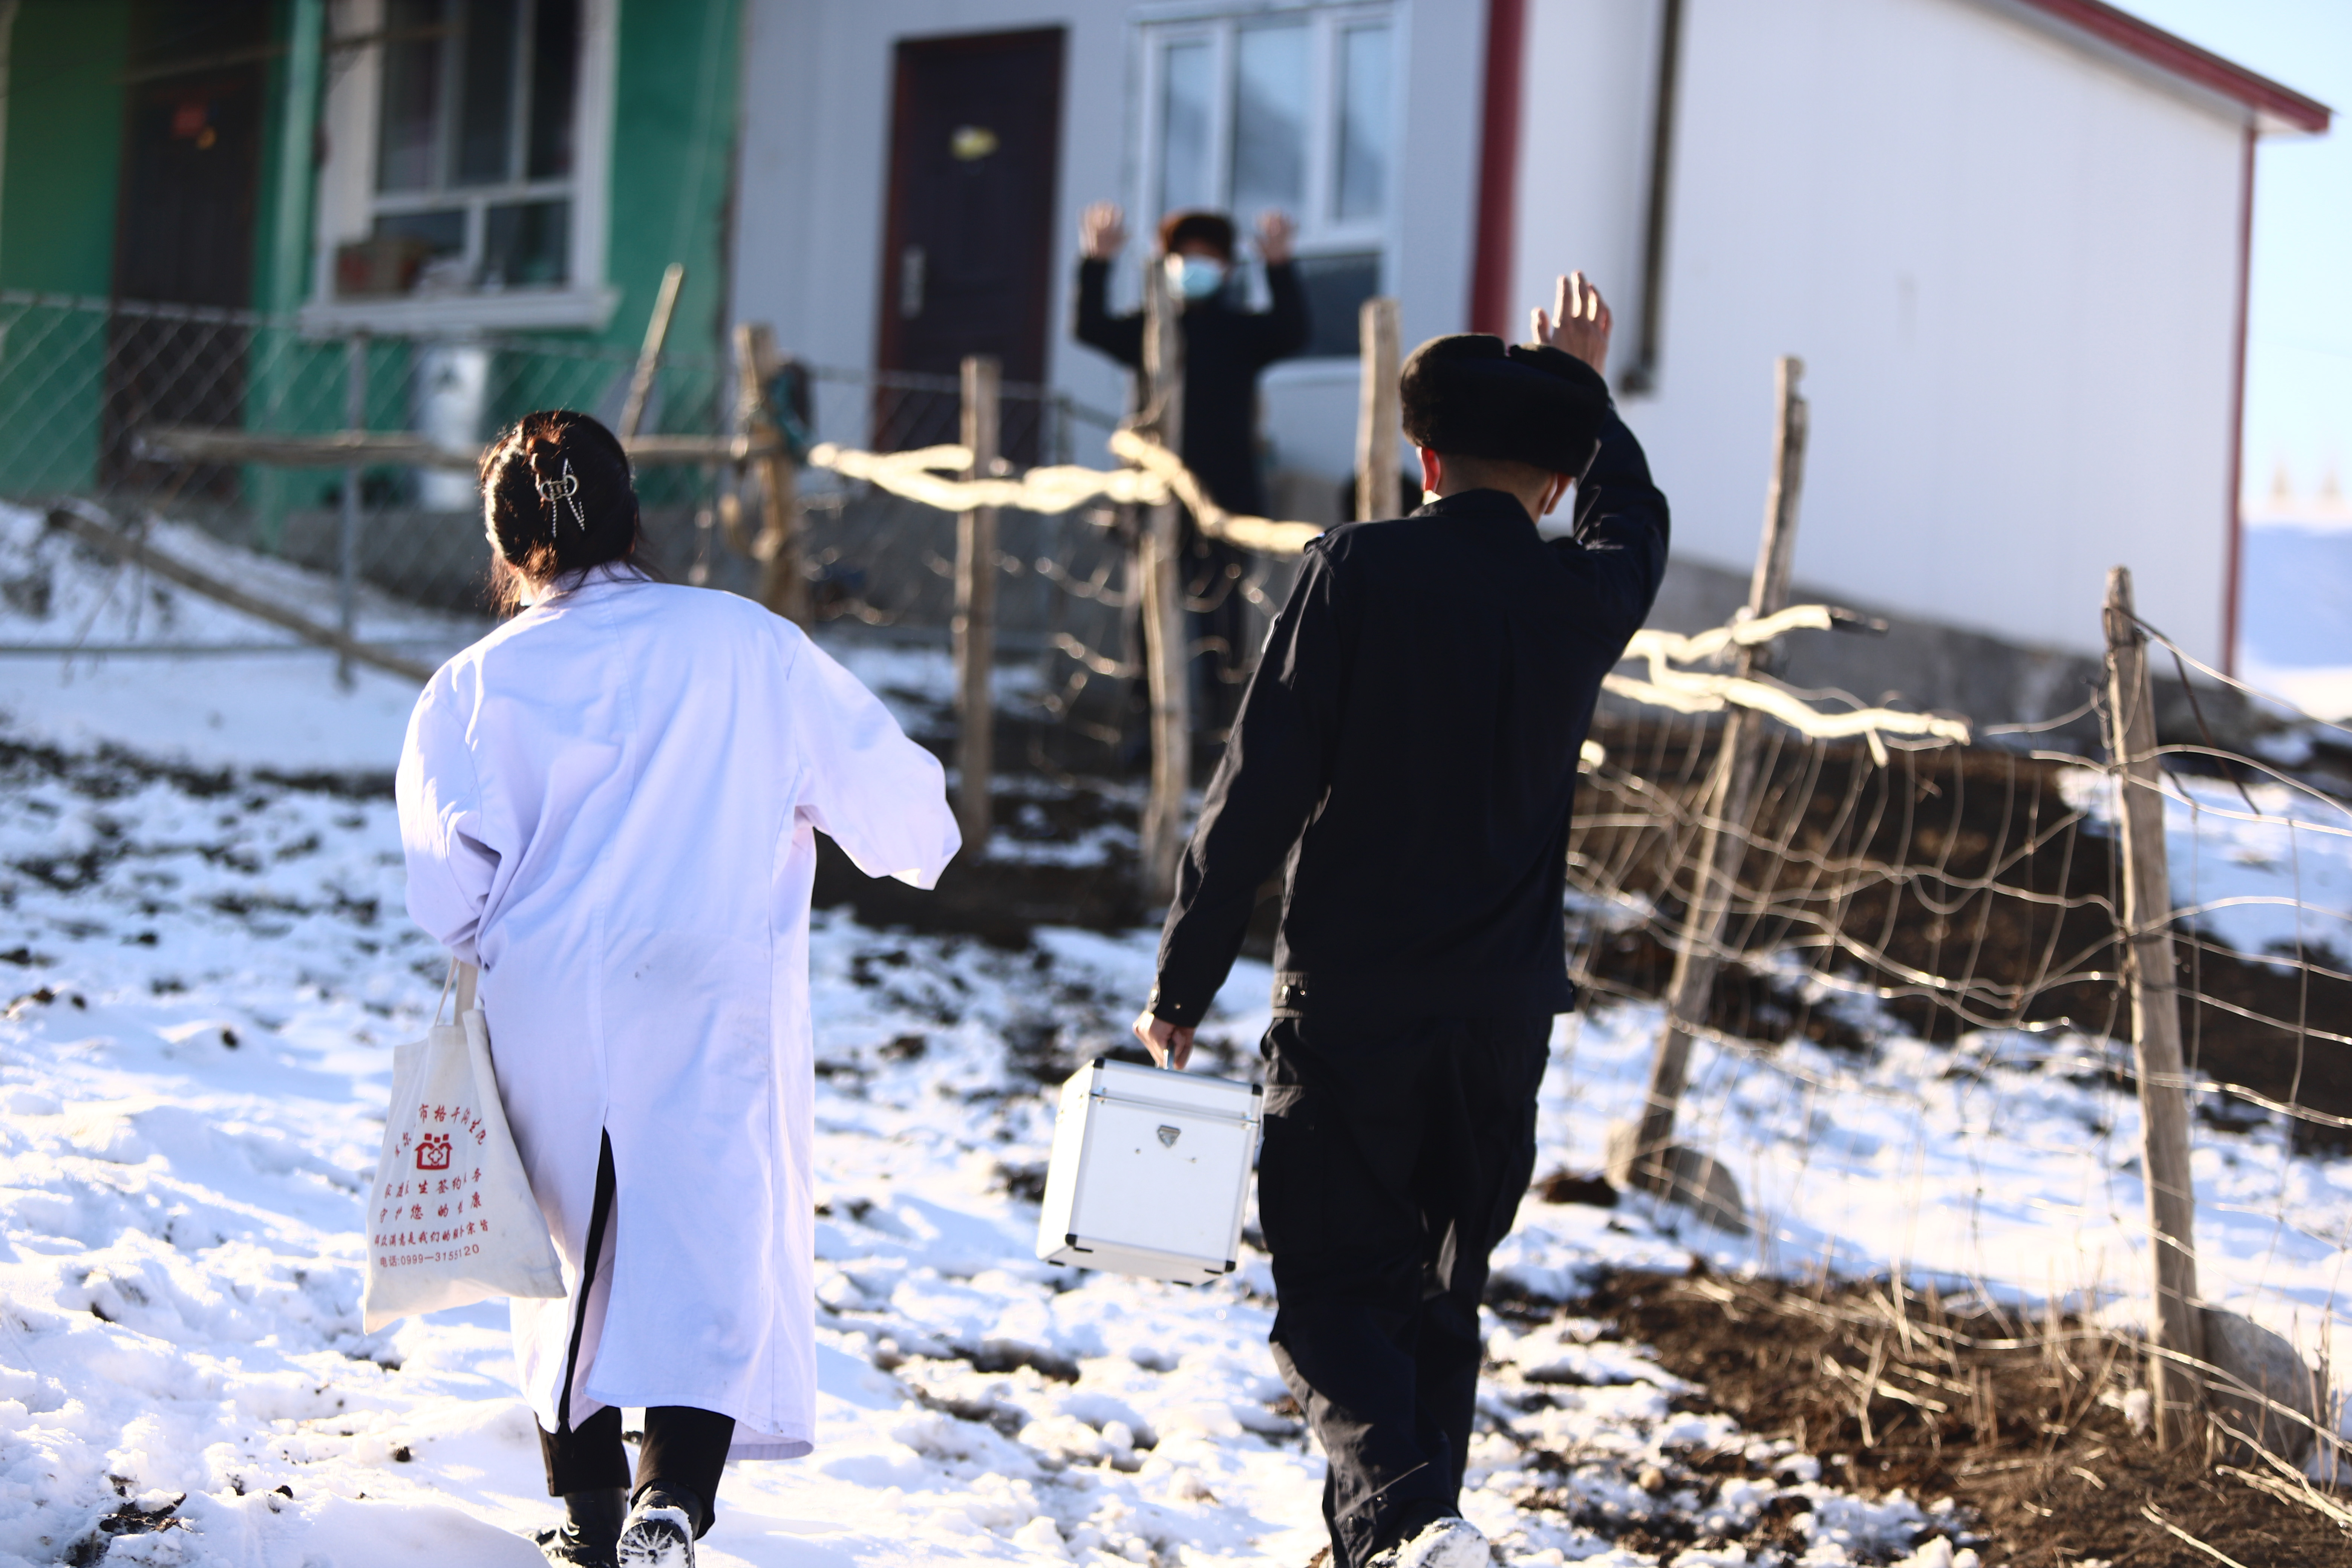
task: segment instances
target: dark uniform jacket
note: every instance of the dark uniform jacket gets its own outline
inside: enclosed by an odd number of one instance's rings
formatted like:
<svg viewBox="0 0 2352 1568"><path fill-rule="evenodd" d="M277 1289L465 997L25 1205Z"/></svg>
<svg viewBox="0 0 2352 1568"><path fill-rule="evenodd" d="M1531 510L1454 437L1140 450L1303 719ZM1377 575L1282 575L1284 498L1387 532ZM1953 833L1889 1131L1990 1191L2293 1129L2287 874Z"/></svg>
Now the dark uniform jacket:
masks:
<svg viewBox="0 0 2352 1568"><path fill-rule="evenodd" d="M1518 500L1493 489L1456 493L1399 521L1342 525L1313 542L1266 643L1185 857L1162 939L1151 1012L1171 1024L1196 1025L1230 971L1262 884L1288 858L1276 957L1276 1010L1402 1017L1564 1011L1572 1005L1564 946L1565 852L1580 754L1601 682L1649 612L1666 563L1669 514L1636 440L1612 412L1593 466L1577 494L1573 537L1545 542Z"/></svg>
<svg viewBox="0 0 2352 1568"><path fill-rule="evenodd" d="M1266 312L1238 311L1220 297L1187 302L1180 316L1185 357L1185 390L1180 455L1218 504L1239 514L1265 515L1265 497L1257 461L1255 414L1256 375L1268 364L1300 353L1309 341L1309 321L1304 291L1294 262L1265 267L1272 308ZM1133 370L1142 367L1144 322L1140 312L1114 316L1108 311L1108 261L1084 258L1078 273L1076 338Z"/></svg>

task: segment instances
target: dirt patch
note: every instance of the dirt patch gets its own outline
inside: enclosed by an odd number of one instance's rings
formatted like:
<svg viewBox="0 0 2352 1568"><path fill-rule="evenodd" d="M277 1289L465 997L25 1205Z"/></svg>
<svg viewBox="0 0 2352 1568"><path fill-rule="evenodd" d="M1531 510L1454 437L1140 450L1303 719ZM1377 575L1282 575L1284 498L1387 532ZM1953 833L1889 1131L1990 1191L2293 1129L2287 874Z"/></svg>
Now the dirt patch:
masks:
<svg viewBox="0 0 2352 1568"><path fill-rule="evenodd" d="M994 803L999 832L1011 854L983 858L966 851L951 861L934 890L920 890L891 879L865 877L830 838L821 835L813 902L821 908L846 906L867 926L973 935L1002 947L1025 947L1034 928L1045 923L1108 931L1132 926L1145 918L1130 847L1135 809L1115 795L1083 789L1042 794L1001 793ZM1083 858L1055 853L1091 838L1105 839L1097 852Z"/></svg>
<svg viewBox="0 0 2352 1568"><path fill-rule="evenodd" d="M1979 1306L1959 1309L1879 1284L1850 1283L1820 1289L1778 1282L1621 1272L1608 1278L1571 1310L1612 1322L1626 1339L1649 1346L1667 1371L1704 1386L1698 1403L1733 1416L1756 1437L1790 1440L1822 1460L1823 1482L1877 1495L1900 1488L1922 1505L1948 1496L1968 1512L1987 1568L2079 1568L2089 1559L2131 1568L2211 1568L2215 1559L2176 1531L2245 1566L2352 1563L2352 1537L2311 1508L2270 1496L2210 1462L2201 1446L2163 1454L2134 1429L2128 1396L2141 1377L2137 1349L2067 1317L2028 1321Z"/></svg>

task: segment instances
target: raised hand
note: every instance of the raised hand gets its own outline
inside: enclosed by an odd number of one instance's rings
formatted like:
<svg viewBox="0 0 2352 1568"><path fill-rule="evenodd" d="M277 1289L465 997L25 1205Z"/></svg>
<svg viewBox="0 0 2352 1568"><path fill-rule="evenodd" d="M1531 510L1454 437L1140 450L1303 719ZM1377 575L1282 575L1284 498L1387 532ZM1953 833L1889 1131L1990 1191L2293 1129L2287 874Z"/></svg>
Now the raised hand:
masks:
<svg viewBox="0 0 2352 1568"><path fill-rule="evenodd" d="M1083 256L1089 259L1112 259L1122 250L1127 237L1121 208L1114 202L1101 201L1090 205L1084 211L1081 221L1081 247Z"/></svg>
<svg viewBox="0 0 2352 1568"><path fill-rule="evenodd" d="M1612 325L1612 312L1599 292L1579 270L1558 279L1555 304L1550 313L1538 306L1532 312L1533 337L1538 344L1556 347L1582 361L1598 373L1605 374L1605 363Z"/></svg>
<svg viewBox="0 0 2352 1568"><path fill-rule="evenodd" d="M1288 215L1277 209L1267 209L1258 216L1256 229L1258 252L1263 262L1268 265L1280 265L1292 259L1295 231L1294 222Z"/></svg>

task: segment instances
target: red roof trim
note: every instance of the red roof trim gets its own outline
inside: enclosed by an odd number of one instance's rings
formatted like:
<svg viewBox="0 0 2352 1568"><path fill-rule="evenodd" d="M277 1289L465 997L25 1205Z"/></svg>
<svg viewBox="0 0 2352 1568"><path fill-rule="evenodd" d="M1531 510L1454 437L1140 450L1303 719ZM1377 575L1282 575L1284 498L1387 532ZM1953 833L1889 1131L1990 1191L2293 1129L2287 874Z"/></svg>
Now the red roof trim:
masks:
<svg viewBox="0 0 2352 1568"><path fill-rule="evenodd" d="M2243 105L2294 130L2315 134L2327 132L2333 111L2326 105L2190 43L2100 0L2020 0L2022 3L2172 74Z"/></svg>

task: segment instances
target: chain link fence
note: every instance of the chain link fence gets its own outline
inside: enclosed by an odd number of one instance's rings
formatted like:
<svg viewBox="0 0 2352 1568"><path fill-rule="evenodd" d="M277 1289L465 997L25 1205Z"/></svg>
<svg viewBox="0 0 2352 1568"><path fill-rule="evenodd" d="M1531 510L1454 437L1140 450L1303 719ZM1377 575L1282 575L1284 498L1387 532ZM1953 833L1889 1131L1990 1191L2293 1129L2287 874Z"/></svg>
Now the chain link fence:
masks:
<svg viewBox="0 0 2352 1568"><path fill-rule="evenodd" d="M317 333L291 317L0 290L0 500L39 510L69 500L94 502L120 522L190 524L226 546L318 574L317 619L341 568L343 489L357 481L352 568L360 584L397 603L468 618L484 616L489 563L472 476L461 465L337 468L192 460L167 450L156 433L175 428L315 437L345 429L413 433L446 454L469 455L506 423L537 407L578 407L617 426L636 363L627 349L544 335L479 334L443 339ZM1010 513L1000 523L1000 642L1036 718L1097 743L1122 744L1140 658L1129 567L1135 520L1109 507L1053 516ZM954 516L814 469L803 474L799 523L817 621L839 635L945 652L953 612ZM644 465L637 476L652 565L672 579L752 592L753 484L733 464ZM961 416L956 376L803 366L803 437L886 452L955 441ZM1289 566L1203 549L1190 574L1205 684L1235 688ZM1002 450L1014 469L1096 449L1118 420L1038 385L1006 383L1001 393ZM736 428L739 377L725 357L673 353L663 357L640 425L644 434L722 435Z"/></svg>

